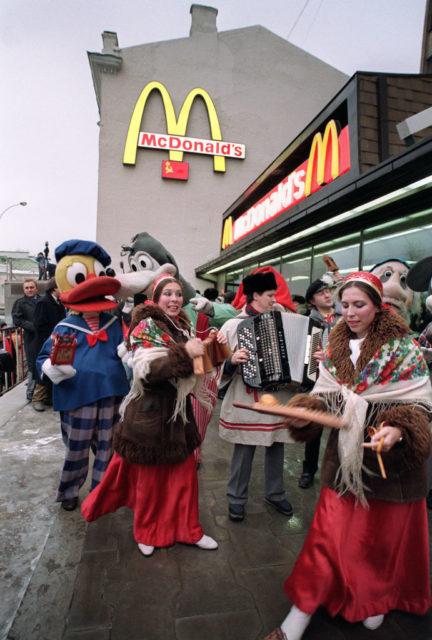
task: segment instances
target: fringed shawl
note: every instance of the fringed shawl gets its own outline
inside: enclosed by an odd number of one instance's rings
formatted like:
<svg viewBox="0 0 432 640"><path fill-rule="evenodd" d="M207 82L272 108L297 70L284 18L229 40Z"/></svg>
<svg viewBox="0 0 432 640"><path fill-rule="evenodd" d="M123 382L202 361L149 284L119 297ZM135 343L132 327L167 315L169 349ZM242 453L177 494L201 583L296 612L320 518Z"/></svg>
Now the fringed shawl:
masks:
<svg viewBox="0 0 432 640"><path fill-rule="evenodd" d="M340 464L337 479L337 488L341 495L349 491L358 498L362 504L366 505L365 490L362 479L362 470L367 472L363 465L363 448L366 413L371 403L378 412L402 404L432 410L432 392L427 367L417 343L407 333L407 325L390 310L384 309L377 316L362 345L360 356L354 369L350 360L349 340L353 335L344 321L340 322L331 333L324 360L320 365L320 372L317 383L311 393L320 396L325 402L329 411L345 415L348 425L339 432L338 449Z"/></svg>
<svg viewBox="0 0 432 640"><path fill-rule="evenodd" d="M147 317L139 321L129 337L131 347L134 354L132 363L133 373L133 379L130 392L124 399L120 408L120 414L122 418L125 410L131 400L144 395L143 382L145 383L150 372L152 362L159 358L167 357L170 346L177 344L176 340L168 332L163 330L152 317ZM209 409L213 407L210 391L203 383L202 377L193 375L184 378L178 377L169 379L170 384L177 389L176 402L171 420L175 420L179 415L183 422L187 422L186 411L186 398L191 392L203 406ZM185 339L194 337L192 327L186 329L182 318L175 323L166 316L165 323L171 322L177 333L181 333Z"/></svg>

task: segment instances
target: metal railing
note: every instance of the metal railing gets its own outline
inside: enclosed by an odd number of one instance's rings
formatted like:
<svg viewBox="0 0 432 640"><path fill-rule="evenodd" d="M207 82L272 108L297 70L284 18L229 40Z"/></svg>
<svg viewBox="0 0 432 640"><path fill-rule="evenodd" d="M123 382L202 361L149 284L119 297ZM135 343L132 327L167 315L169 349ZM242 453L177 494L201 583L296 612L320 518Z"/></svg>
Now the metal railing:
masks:
<svg viewBox="0 0 432 640"><path fill-rule="evenodd" d="M4 327L0 329L0 396L20 383L27 377L27 365L24 350L22 329L15 327Z"/></svg>

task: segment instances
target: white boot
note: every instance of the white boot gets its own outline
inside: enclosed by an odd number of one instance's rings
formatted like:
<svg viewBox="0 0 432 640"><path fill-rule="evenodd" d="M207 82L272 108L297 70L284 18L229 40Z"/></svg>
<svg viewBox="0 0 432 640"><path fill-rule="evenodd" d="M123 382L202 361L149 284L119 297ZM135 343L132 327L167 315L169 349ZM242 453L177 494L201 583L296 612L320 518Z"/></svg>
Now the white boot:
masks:
<svg viewBox="0 0 432 640"><path fill-rule="evenodd" d="M381 626L383 622L384 618L384 615L380 615L370 616L363 621L363 626L368 629L371 630L375 630Z"/></svg>
<svg viewBox="0 0 432 640"><path fill-rule="evenodd" d="M139 550L144 556L148 557L152 555L154 551L155 547L153 546L146 545L142 543L138 543L138 546Z"/></svg>
<svg viewBox="0 0 432 640"><path fill-rule="evenodd" d="M207 535L203 534L202 538L197 542L195 543L199 548L207 550L214 550L218 548L218 544L214 539Z"/></svg>
<svg viewBox="0 0 432 640"><path fill-rule="evenodd" d="M302 611L293 605L288 615L281 625L281 629L289 640L301 640L305 630L310 622L312 616Z"/></svg>

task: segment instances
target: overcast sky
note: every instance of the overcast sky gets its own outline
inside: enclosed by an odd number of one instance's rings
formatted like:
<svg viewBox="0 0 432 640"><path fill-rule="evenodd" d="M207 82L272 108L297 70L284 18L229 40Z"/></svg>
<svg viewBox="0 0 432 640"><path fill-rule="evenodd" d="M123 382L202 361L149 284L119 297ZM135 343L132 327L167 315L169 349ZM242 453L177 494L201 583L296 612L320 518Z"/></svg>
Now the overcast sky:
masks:
<svg viewBox="0 0 432 640"><path fill-rule="evenodd" d="M45 240L49 240L52 256L54 247L69 237L95 239L97 195L98 138L98 111L86 51L101 52L103 30L117 31L120 48L189 36L191 0L0 0L1 119L0 214L11 205L25 200L29 205L13 207L0 218L0 250L27 250L34 254L43 249ZM203 3L218 8L217 28L222 31L260 24L351 76L357 70L410 73L419 73L424 16L426 0L259 0L217 0Z"/></svg>

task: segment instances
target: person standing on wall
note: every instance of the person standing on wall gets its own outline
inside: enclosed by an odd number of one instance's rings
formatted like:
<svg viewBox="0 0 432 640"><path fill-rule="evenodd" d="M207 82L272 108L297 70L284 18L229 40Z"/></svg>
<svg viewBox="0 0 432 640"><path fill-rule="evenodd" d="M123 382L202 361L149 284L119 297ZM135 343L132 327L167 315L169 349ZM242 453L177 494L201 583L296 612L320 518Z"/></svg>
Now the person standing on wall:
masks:
<svg viewBox="0 0 432 640"><path fill-rule="evenodd" d="M35 381L33 372L35 361L37 355L36 346L36 335L33 321L36 305L40 298L35 279L25 279L23 285L24 295L15 301L12 310L12 317L14 325L22 329L23 333L24 348L28 369L27 400L31 401L35 385Z"/></svg>

